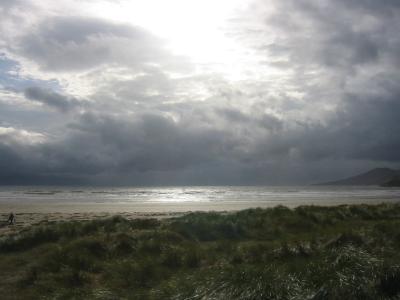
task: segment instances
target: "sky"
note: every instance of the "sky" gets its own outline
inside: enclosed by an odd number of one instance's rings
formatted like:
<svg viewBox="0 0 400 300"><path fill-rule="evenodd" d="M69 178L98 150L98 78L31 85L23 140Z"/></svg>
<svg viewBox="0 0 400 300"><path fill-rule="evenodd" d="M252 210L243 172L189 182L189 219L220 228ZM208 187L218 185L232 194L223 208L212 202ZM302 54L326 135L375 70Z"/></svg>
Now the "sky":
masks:
<svg viewBox="0 0 400 300"><path fill-rule="evenodd" d="M0 0L0 184L115 185L265 185L306 184L349 176L377 167L400 168L400 0L167 0Z"/></svg>

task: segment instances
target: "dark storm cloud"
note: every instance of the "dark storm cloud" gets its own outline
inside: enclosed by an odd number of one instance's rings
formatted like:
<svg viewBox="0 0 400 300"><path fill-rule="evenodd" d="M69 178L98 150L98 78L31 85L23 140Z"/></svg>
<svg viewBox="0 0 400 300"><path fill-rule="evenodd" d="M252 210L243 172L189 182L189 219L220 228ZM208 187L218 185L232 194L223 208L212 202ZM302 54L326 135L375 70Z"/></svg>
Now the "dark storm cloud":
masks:
<svg viewBox="0 0 400 300"><path fill-rule="evenodd" d="M338 138L343 137L349 146L347 150L349 155L353 158L357 158L373 160L400 161L400 136L397 131L399 125L400 107L400 90L390 95L382 95L378 98L366 94L363 98L358 95L348 95L346 102L339 117L338 123L342 125L337 136Z"/></svg>
<svg viewBox="0 0 400 300"><path fill-rule="evenodd" d="M24 94L27 99L41 103L42 103L61 112L67 112L84 105L83 104L83 101L80 101L75 98L66 96L52 91L47 89L45 89L38 87L29 87L25 89Z"/></svg>
<svg viewBox="0 0 400 300"><path fill-rule="evenodd" d="M400 3L395 0L383 0L379 1L369 0L340 0L344 5L354 9L354 8L359 10L373 14L382 14L386 17L393 17L397 13L399 13L400 9Z"/></svg>
<svg viewBox="0 0 400 300"><path fill-rule="evenodd" d="M76 175L76 179L99 175L133 174L137 172L166 172L179 170L204 164L210 164L221 159L225 154L224 147L229 144L226 133L211 129L203 128L185 128L177 126L172 119L158 115L140 115L130 120L90 114L83 114L77 122L70 125L70 133L60 140L56 142L25 145L19 140L5 143L5 138L0 143L0 149L5 157L12 157L11 160L2 160L0 173L4 177L9 173L15 174L19 172L24 178L29 174L41 174L45 176L67 176Z"/></svg>
<svg viewBox="0 0 400 300"><path fill-rule="evenodd" d="M77 137L82 135L91 140L96 140L101 146L106 144L104 156L109 155L115 168L122 170L154 171L180 169L187 166L218 159L218 155L224 155L220 152L223 145L223 140L227 138L224 133L214 129L202 128L191 128L179 126L171 118L153 114L145 114L134 117L130 120L87 114L82 116L79 122L70 126L76 130ZM99 147L93 146L97 149L104 149ZM76 140L74 135L71 140ZM92 147L90 143L87 147Z"/></svg>
<svg viewBox="0 0 400 300"><path fill-rule="evenodd" d="M28 34L24 34L8 49L38 64L42 70L74 73L106 65L127 67L129 76L99 77L93 77L96 87L89 98L91 106L82 106L84 101L38 86L27 88L24 93L26 98L64 112L84 107L79 113L62 115L67 126L57 134L29 138L29 133L0 127L0 178L7 183L38 183L167 184L194 183L210 184L291 183L321 181L325 178L334 179L334 174L349 175L354 171L387 164L395 167L400 165L400 137L398 133L400 110L399 67L400 31L400 5L398 1L339 0L329 1L282 0L273 2L275 10L271 12L262 11L266 1L254 1L257 5L250 9L248 20L260 19L256 29L245 28L246 16L241 19L234 36L260 57L260 66L267 77L271 68L279 69L280 74L266 79L238 80L234 84L215 74L203 74L186 77L167 74L171 65L180 66L185 64L165 50L163 41L141 28L92 18L72 17L45 18Z"/></svg>
<svg viewBox="0 0 400 300"><path fill-rule="evenodd" d="M379 161L393 162L399 165L400 159L400 137L397 132L400 113L400 91L395 95L386 96L382 95L378 97L365 95L362 99L356 95L347 95L345 102L341 108L327 124L299 124L295 127L285 129L271 141L261 142L257 147L255 157L261 157L262 154L287 157L292 150L296 155L298 159L309 162L327 159L350 160Z"/></svg>
<svg viewBox="0 0 400 300"><path fill-rule="evenodd" d="M1 176L5 177L9 173L21 175L24 180L31 174L41 174L42 178L68 178L69 182L96 182L96 178L103 176L108 179L109 184L121 183L120 176L126 177L123 182L129 184L139 183L144 184L168 181L166 177L188 172L203 183L210 179L214 183L261 183L276 182L278 172L280 177L280 183L289 178L285 172L290 172L291 160L295 155L297 168L306 170L317 162L334 160L347 162L357 160L390 161L399 162L400 158L397 150L400 145L400 140L396 134L397 118L400 108L398 102L394 99L372 100L358 100L349 95L348 102L332 121L326 125L306 125L293 128L274 127L274 134L264 137L250 132L248 138L230 130L213 129L200 124L185 127L170 118L155 114L140 115L125 119L104 115L84 114L74 123L70 125L68 135L55 142L25 145L20 141L10 141L2 145ZM250 128L255 128L252 122L241 119ZM314 176L321 176L314 169ZM338 173L339 167L335 166L334 170ZM236 115L232 127L238 119Z"/></svg>

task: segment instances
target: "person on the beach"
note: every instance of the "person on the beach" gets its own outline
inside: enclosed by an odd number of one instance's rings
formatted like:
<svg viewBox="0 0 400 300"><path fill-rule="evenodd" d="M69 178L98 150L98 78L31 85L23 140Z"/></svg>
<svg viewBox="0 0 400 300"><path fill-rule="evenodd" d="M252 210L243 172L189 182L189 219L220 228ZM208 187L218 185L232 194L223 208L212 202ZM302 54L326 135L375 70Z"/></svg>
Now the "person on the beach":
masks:
<svg viewBox="0 0 400 300"><path fill-rule="evenodd" d="M11 225L15 223L15 217L13 213L11 212L9 216L7 221L9 225Z"/></svg>

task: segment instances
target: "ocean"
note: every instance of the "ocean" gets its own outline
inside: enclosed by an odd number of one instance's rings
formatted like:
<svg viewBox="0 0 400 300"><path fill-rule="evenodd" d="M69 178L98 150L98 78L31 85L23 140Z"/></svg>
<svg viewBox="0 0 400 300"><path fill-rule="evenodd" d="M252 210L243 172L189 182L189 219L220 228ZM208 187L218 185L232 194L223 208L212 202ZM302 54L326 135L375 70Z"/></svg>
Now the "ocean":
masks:
<svg viewBox="0 0 400 300"><path fill-rule="evenodd" d="M0 191L0 204L68 204L81 203L128 204L137 204L152 203L161 205L167 203L218 203L225 202L258 203L274 205L298 204L296 205L318 204L325 205L338 202L349 203L363 203L391 201L400 200L400 188L386 188L374 186L351 187L347 186L284 186L279 187L273 186L190 186L172 187L64 187L60 186L42 187L31 187L1 186Z"/></svg>

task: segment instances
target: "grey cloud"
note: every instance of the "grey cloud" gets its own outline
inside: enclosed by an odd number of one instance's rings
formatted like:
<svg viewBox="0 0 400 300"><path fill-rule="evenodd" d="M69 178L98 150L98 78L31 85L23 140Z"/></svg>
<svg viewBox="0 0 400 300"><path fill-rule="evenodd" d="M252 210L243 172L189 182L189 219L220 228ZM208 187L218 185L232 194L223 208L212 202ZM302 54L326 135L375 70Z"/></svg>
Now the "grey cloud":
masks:
<svg viewBox="0 0 400 300"><path fill-rule="evenodd" d="M260 120L259 119L259 124L263 127L270 130L274 132L281 131L283 127L283 121L282 121L275 116L268 114L263 114Z"/></svg>
<svg viewBox="0 0 400 300"><path fill-rule="evenodd" d="M302 100L293 103L301 104L290 111L281 106L279 113L287 120L274 139L261 139L255 149L255 157L270 153L279 153L283 156L292 154L310 162L329 158L372 161L398 161L399 140L393 133L395 116L400 114L398 103L399 94L393 81L399 78L398 65L398 47L400 40L396 32L400 29L399 6L398 1L327 1L285 0L274 2L276 10L272 12L264 12L262 8L265 4L261 1L255 1L257 10L250 8L248 17L253 20L256 15L264 22L259 24L259 30L252 32L246 31L246 35L238 31L237 38L242 40L259 53L265 55L266 59L263 63L272 65L277 61L288 61L279 67L291 74L282 89L296 87L303 95ZM281 104L290 101L288 96L279 96Z"/></svg>
<svg viewBox="0 0 400 300"><path fill-rule="evenodd" d="M286 67L291 70L298 68L302 71L316 67L328 68L322 71L341 69L348 75L357 67L369 64L377 64L382 63L382 59L396 59L395 49L398 45L399 39L396 33L400 25L399 16L399 4L395 1L346 1L342 0L332 1L282 0L273 2L277 10L271 14L261 14L260 18L264 21L263 29L254 34L237 35L242 39L252 43L253 47L264 53L271 62L289 58L290 64ZM250 9L249 18L253 16L258 13ZM262 8L265 4L261 1L255 1ZM276 37L271 42L270 32Z"/></svg>
<svg viewBox="0 0 400 300"><path fill-rule="evenodd" d="M110 64L118 64L143 70L147 64L159 64L170 67L177 67L186 63L183 58L174 56L165 49L164 41L139 27L122 24L116 24L100 19L77 17L54 17L49 19L45 19L35 29L20 39L12 49L16 52L36 62L43 70L60 71L70 71L83 70Z"/></svg>
<svg viewBox="0 0 400 300"><path fill-rule="evenodd" d="M106 109L109 111L134 110L145 107L154 106L169 100L177 100L175 96L176 82L168 77L166 74L155 69L149 69L141 75L137 76L133 79L125 80L110 80L99 86L92 98L96 100L97 108Z"/></svg>
<svg viewBox="0 0 400 300"><path fill-rule="evenodd" d="M218 107L217 112L221 114L231 122L234 123L250 122L251 118L239 110L230 108L219 108Z"/></svg>
<svg viewBox="0 0 400 300"><path fill-rule="evenodd" d="M392 17L400 12L400 3L395 0L383 0L379 1L369 0L338 0L346 6L353 9L357 9L364 12L368 12L370 14L377 15L383 15L386 17Z"/></svg>
<svg viewBox="0 0 400 300"><path fill-rule="evenodd" d="M339 116L338 122L342 125L338 136L342 136L349 141L347 144L353 146L348 149L350 157L374 160L400 161L400 138L397 133L398 123L398 118L400 114L400 103L398 100L400 96L400 90L396 94L385 96L383 95L379 98L368 96L361 98L356 95L348 95L343 111Z"/></svg>
<svg viewBox="0 0 400 300"><path fill-rule="evenodd" d="M80 114L62 115L67 126L43 142L32 144L10 138L0 139L0 178L8 182L128 184L246 184L299 183L321 181L382 165L400 167L398 124L400 113L399 67L398 48L400 41L397 33L400 28L398 1L327 1L283 0L274 2L277 9L273 14L250 10L249 19L261 18L257 30L249 30L242 21L235 37L259 56L263 70L278 62L282 76L256 80L241 80L233 83L217 74L202 74L191 77L173 78L167 74L171 64L184 65L164 49L162 41L140 28L93 19L61 17L45 20L19 42L18 51L41 66L43 70L76 72L107 64L139 69L141 74L129 79L109 78L99 83L90 99L91 105ZM27 98L65 112L82 107L81 100L37 87L24 91ZM265 1L254 1L263 6Z"/></svg>
<svg viewBox="0 0 400 300"><path fill-rule="evenodd" d="M73 97L69 97L52 91L47 89L45 89L38 87L29 87L24 90L24 95L27 99L38 102L42 103L48 106L56 109L63 113L68 112L76 108L83 107L84 101L80 101Z"/></svg>
<svg viewBox="0 0 400 300"><path fill-rule="evenodd" d="M25 177L29 174L40 174L44 177L54 175L59 177L75 175L76 179L104 174L123 174L127 175L139 172L169 172L210 163L219 159L223 152L223 144L228 137L218 130L204 129L187 129L179 127L170 119L162 116L152 115L142 115L130 120L88 114L84 114L78 122L70 126L70 134L58 141L24 147L19 144L14 144L11 152L9 146L0 143L2 151L9 156L12 155L17 156L13 159L21 162L21 166L16 169ZM1 165L2 175L16 171L10 161L4 160ZM21 161L20 157L27 157L28 161ZM29 151L30 155L26 155Z"/></svg>
<svg viewBox="0 0 400 300"><path fill-rule="evenodd" d="M22 4L21 0L0 0L0 11L3 10L3 12L8 12L8 10L18 6ZM25 4L28 4L29 1L25 1L28 2Z"/></svg>
<svg viewBox="0 0 400 300"><path fill-rule="evenodd" d="M181 127L169 118L161 115L149 114L140 115L135 117L130 120L123 120L105 116L97 116L88 114L82 117L81 121L72 127L76 129L82 134L98 138L100 142L99 146L106 145L105 149L112 151L112 159L118 161L114 168L127 170L131 169L140 171L181 169L191 165L196 165L202 162L210 161L218 157L218 151L224 138L223 132L217 130L197 128L193 129ZM104 149L103 147L97 147L97 149Z"/></svg>
<svg viewBox="0 0 400 300"><path fill-rule="evenodd" d="M161 114L141 114L128 117L117 117L93 114L84 114L71 124L67 135L56 140L34 145L24 145L19 142L11 145L0 144L3 157L13 157L1 161L1 176L11 173L26 179L32 174L40 174L39 178L56 178L68 178L66 182L99 183L101 178L107 178L109 185L124 182L128 184L142 184L173 183L172 178L179 181L174 182L201 183L210 181L214 184L242 183L279 183L295 179L293 167L311 173L308 177L304 175L301 179L306 181L322 175L316 171L325 164L325 177L330 175L326 164L330 164L337 174L349 168L349 162L361 169L361 160L369 164L387 162L400 163L398 153L399 141L395 131L389 132L396 123L399 106L391 99L386 99L383 106L377 99L373 102L356 103L350 95L348 102L331 122L326 125L313 124L294 127L287 124L272 135L260 135L256 128L245 120L242 126L248 126L251 130L246 138L234 129L238 125L232 119L234 125L215 129L200 123L184 126ZM185 182L183 174L190 174ZM18 160L18 166L10 162ZM353 116L359 114L358 119Z"/></svg>
<svg viewBox="0 0 400 300"><path fill-rule="evenodd" d="M328 124L315 124L293 127L289 130L285 130L281 136L276 138L270 145L260 144L259 148L285 156L290 155L290 150L296 150L299 157L309 162L314 161L333 158L343 160L385 161L400 164L400 138L397 133L398 119L400 112L400 104L398 100L399 92L397 96L383 97L365 97L361 99L355 95L348 95L343 105Z"/></svg>
<svg viewBox="0 0 400 300"><path fill-rule="evenodd" d="M283 129L283 122L275 116L270 114L262 113L255 111L250 115L245 114L238 109L228 108L219 108L215 110L226 119L227 119L229 123L234 124L243 124L247 127L250 125L255 128L263 128L273 132L279 131Z"/></svg>

